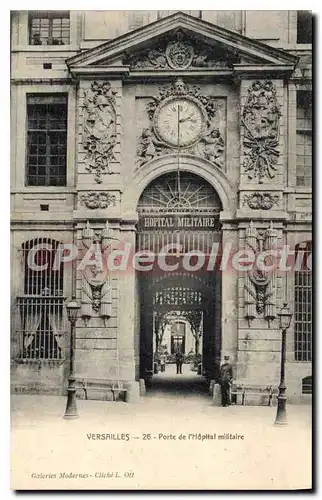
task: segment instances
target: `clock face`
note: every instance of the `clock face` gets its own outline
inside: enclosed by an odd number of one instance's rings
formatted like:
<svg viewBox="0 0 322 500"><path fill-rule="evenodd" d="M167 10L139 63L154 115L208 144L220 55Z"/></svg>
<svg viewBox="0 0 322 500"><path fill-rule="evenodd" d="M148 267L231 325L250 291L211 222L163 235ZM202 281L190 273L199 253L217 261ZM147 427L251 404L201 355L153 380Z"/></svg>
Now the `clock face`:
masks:
<svg viewBox="0 0 322 500"><path fill-rule="evenodd" d="M197 102L192 98L185 98L171 97L164 100L156 110L154 120L154 124L156 135L163 141L172 146L186 147L192 145L198 140L204 129L206 121L205 113Z"/></svg>

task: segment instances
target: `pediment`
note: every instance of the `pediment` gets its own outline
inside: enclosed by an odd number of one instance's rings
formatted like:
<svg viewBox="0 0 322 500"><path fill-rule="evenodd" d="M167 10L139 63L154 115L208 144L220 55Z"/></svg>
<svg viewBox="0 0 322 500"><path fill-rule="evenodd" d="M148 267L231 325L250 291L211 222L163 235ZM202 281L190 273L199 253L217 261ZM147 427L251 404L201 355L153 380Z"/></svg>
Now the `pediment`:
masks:
<svg viewBox="0 0 322 500"><path fill-rule="evenodd" d="M71 58L66 61L71 73L77 74L94 72L117 72L126 73L184 71L198 71L202 70L215 71L225 70L237 73L247 70L280 71L288 73L293 72L298 58L283 51L246 37L184 13L179 12L95 47Z"/></svg>

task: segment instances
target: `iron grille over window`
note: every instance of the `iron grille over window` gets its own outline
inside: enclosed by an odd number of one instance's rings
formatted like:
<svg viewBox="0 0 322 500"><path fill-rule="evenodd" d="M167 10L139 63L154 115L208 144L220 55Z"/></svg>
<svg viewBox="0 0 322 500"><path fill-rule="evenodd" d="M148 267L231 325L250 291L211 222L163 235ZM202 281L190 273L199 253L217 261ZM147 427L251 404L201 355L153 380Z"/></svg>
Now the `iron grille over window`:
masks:
<svg viewBox="0 0 322 500"><path fill-rule="evenodd" d="M212 211L219 215L221 208L221 202L214 188L208 183L196 175L184 172L180 177L180 196L178 196L178 188L177 175L173 173L161 176L151 183L143 192L138 203L138 210L140 214L144 213L155 212L173 213L188 212L200 213Z"/></svg>
<svg viewBox="0 0 322 500"><path fill-rule="evenodd" d="M66 185L66 161L67 139L67 96L63 95L40 95L38 96L27 96L27 103L28 128L27 137L27 185L32 186L62 186Z"/></svg>
<svg viewBox="0 0 322 500"><path fill-rule="evenodd" d="M32 45L68 45L70 42L70 22L69 11L38 11L29 13L29 43Z"/></svg>
<svg viewBox="0 0 322 500"><path fill-rule="evenodd" d="M17 325L16 329L19 340L19 351L18 358L33 360L51 359L52 360L63 358L62 350L66 339L66 323L63 292L63 264L60 263L59 256L60 249L59 242L46 238L38 238L27 242L22 247L22 253L24 265L24 295L17 297L18 306Z"/></svg>
<svg viewBox="0 0 322 500"><path fill-rule="evenodd" d="M308 44L312 43L312 11L297 11L297 43L302 44Z"/></svg>
<svg viewBox="0 0 322 500"><path fill-rule="evenodd" d="M310 266L308 263L308 259L311 254L312 248L311 242L306 242L296 246L296 260L298 260L299 252L301 252L301 256L303 256L301 268L295 272L295 361L311 361L312 353L312 276Z"/></svg>
<svg viewBox="0 0 322 500"><path fill-rule="evenodd" d="M302 379L302 394L312 394L312 376L307 376Z"/></svg>
<svg viewBox="0 0 322 500"><path fill-rule="evenodd" d="M296 174L296 182L297 186L311 187L312 179L312 95L310 91L298 91L297 94L297 151Z"/></svg>

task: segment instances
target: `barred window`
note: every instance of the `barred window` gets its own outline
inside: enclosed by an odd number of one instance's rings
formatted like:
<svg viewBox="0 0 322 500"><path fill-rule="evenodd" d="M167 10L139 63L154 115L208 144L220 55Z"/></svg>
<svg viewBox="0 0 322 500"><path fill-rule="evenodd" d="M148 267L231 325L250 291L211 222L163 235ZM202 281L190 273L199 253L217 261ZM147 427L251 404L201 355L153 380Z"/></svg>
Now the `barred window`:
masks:
<svg viewBox="0 0 322 500"><path fill-rule="evenodd" d="M295 346L295 361L311 361L312 353L312 274L308 260L312 250L312 246L311 242L305 242L296 246L296 260L298 260L299 252L301 252L302 262L301 268L295 271L295 277Z"/></svg>
<svg viewBox="0 0 322 500"><path fill-rule="evenodd" d="M30 186L66 186L66 164L67 142L67 96L59 94L53 95L41 95L29 95L27 98L27 114L28 120L27 143L27 176L26 183Z"/></svg>
<svg viewBox="0 0 322 500"><path fill-rule="evenodd" d="M302 44L308 44L312 43L312 11L297 11L297 43Z"/></svg>
<svg viewBox="0 0 322 500"><path fill-rule="evenodd" d="M37 11L29 13L29 44L34 45L68 45L70 42L70 20L69 11Z"/></svg>
<svg viewBox="0 0 322 500"><path fill-rule="evenodd" d="M312 179L312 97L310 91L297 91L297 152L296 169L296 186L311 187Z"/></svg>
<svg viewBox="0 0 322 500"><path fill-rule="evenodd" d="M312 376L307 376L302 379L302 394L312 394Z"/></svg>
<svg viewBox="0 0 322 500"><path fill-rule="evenodd" d="M53 360L62 358L62 349L65 341L66 325L63 291L63 266L58 257L61 250L58 242L49 238L36 238L25 243L22 247L22 255L24 263L24 295L17 297L18 307L18 318L17 333L19 340L19 358L31 360Z"/></svg>

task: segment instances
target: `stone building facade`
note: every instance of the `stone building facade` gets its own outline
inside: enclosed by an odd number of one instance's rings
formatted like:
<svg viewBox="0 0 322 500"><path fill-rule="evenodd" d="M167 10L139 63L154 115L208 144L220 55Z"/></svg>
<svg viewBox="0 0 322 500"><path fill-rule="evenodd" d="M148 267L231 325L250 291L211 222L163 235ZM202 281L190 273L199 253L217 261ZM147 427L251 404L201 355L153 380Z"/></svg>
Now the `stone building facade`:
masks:
<svg viewBox="0 0 322 500"><path fill-rule="evenodd" d="M128 264L125 270L95 262L84 267L84 257L128 248L131 259L135 250L158 253L168 244L167 262L195 250L203 251L209 261L213 245L230 246L234 250L268 250L285 245L309 257L311 250L311 135L312 19L308 11L120 11L12 12L11 94L12 304L12 390L64 394L68 372L69 329L66 320L65 304L74 294L82 307L76 327L76 377L125 382L135 393L142 377L151 367L153 357L152 336L167 313L175 311L202 333L202 353L205 375L212 380L224 355L230 355L238 382L276 385L279 377L281 335L276 314L286 300L294 313L287 337L287 382L289 398L294 402L308 399L305 381L311 376L311 273L309 268L266 274L225 269L193 274L180 266L173 272L144 272ZM177 241L180 255L170 252ZM75 259L68 258L77 246Z"/></svg>

